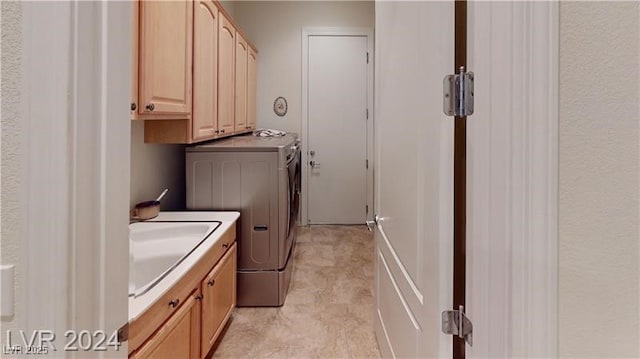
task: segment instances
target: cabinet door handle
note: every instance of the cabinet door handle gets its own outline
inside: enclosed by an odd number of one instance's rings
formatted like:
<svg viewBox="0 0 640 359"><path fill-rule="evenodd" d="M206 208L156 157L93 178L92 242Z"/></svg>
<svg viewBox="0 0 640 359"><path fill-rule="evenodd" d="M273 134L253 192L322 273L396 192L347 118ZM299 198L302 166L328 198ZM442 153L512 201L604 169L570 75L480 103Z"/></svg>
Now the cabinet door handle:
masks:
<svg viewBox="0 0 640 359"><path fill-rule="evenodd" d="M226 249L227 247L228 249L229 245L228 243L224 243L223 242L222 247Z"/></svg>
<svg viewBox="0 0 640 359"><path fill-rule="evenodd" d="M137 106L135 102L132 102L130 106L130 110L133 111L135 111L137 108Z"/></svg>
<svg viewBox="0 0 640 359"><path fill-rule="evenodd" d="M207 283L208 286L213 286L215 284L215 280L214 279L210 279Z"/></svg>
<svg viewBox="0 0 640 359"><path fill-rule="evenodd" d="M178 305L180 301L179 299L174 299L169 302L169 306L173 307L171 308L176 308Z"/></svg>
<svg viewBox="0 0 640 359"><path fill-rule="evenodd" d="M225 129L223 129L219 131L221 132L219 133L225 133Z"/></svg>
<svg viewBox="0 0 640 359"><path fill-rule="evenodd" d="M153 103L149 104L146 107L147 110L149 111L153 111L155 107Z"/></svg>
<svg viewBox="0 0 640 359"><path fill-rule="evenodd" d="M200 294L195 296L195 300L200 301L203 299L203 294Z"/></svg>

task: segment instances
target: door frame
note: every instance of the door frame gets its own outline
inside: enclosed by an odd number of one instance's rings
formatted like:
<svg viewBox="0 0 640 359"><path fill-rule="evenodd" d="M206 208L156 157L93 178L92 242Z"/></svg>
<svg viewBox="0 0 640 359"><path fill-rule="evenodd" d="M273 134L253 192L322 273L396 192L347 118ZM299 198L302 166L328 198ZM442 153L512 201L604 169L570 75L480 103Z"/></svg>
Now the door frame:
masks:
<svg viewBox="0 0 640 359"><path fill-rule="evenodd" d="M128 107L131 84L131 33L133 6L128 2L84 2L34 3L24 2L22 6L22 41L23 51L21 100L23 180L20 189L22 213L22 238L20 262L24 268L24 283L16 294L26 302L21 324L29 336L35 330L53 330L57 334L54 344L59 354L63 352L65 330L103 331L108 338L128 321L128 224L131 122ZM127 345L125 341L116 353L111 345L101 356L127 356Z"/></svg>
<svg viewBox="0 0 640 359"><path fill-rule="evenodd" d="M307 189L309 176L308 155L309 148L308 141L309 137L308 98L309 37L314 36L359 36L367 38L367 50L369 54L369 59L367 73L367 107L369 111L369 117L366 123L367 132L366 139L367 147L366 151L369 164L367 171L367 187L366 191L368 211L366 220L373 220L374 204L374 121L375 117L374 110L374 32L373 28L363 27L304 27L302 31L302 80L301 95L302 101L301 132L300 136L302 144L301 158L302 184L300 225L305 226L309 224L308 215L309 198Z"/></svg>
<svg viewBox="0 0 640 359"><path fill-rule="evenodd" d="M469 119L467 125L467 225L466 312L474 324L474 346L467 349L467 357L558 357L558 211L558 134L559 4L555 2L476 3L471 1L468 5L468 69L475 72L475 112Z"/></svg>

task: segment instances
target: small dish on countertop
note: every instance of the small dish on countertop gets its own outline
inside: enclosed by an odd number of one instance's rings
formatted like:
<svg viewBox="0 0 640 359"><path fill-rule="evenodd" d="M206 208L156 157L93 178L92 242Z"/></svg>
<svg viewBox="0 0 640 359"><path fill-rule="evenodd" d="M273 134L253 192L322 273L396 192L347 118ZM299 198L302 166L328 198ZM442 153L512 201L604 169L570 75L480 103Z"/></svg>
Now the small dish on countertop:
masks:
<svg viewBox="0 0 640 359"><path fill-rule="evenodd" d="M132 209L130 214L131 220L140 221L151 219L157 217L160 211L160 201L154 200L139 203Z"/></svg>
<svg viewBox="0 0 640 359"><path fill-rule="evenodd" d="M160 200L165 196L168 191L167 187L155 200L138 203L131 211L130 214L130 220L135 221L142 221L152 219L158 216L160 209Z"/></svg>

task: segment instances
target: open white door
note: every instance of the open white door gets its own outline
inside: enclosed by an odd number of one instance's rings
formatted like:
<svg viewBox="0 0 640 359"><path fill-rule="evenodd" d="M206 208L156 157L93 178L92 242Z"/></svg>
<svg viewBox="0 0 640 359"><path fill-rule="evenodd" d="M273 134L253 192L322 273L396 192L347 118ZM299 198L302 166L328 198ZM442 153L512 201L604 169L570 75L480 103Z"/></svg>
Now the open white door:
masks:
<svg viewBox="0 0 640 359"><path fill-rule="evenodd" d="M452 232L453 118L444 116L442 108L442 81L445 74L452 72L454 49L454 1L442 2L376 2L376 74L375 78L376 148L375 173L376 199L375 210L378 216L376 236L376 268L375 281L376 309L375 318L377 338L383 357L451 357L451 338L441 333L441 312L452 307Z"/></svg>
<svg viewBox="0 0 640 359"><path fill-rule="evenodd" d="M558 3L508 3L470 2L468 14L468 70L475 72L475 113L469 118L466 133L466 185L459 186L469 194L456 204L466 209L457 229L467 236L461 251L466 268L466 299L465 312L474 324L473 344L453 353L451 339L440 332L440 312L452 308L453 181L453 118L442 116L442 77L453 70L454 3L401 3L383 2L376 5L376 212L379 217L376 236L376 333L383 355L387 357L452 357L482 358L493 357L557 357L557 201Z"/></svg>

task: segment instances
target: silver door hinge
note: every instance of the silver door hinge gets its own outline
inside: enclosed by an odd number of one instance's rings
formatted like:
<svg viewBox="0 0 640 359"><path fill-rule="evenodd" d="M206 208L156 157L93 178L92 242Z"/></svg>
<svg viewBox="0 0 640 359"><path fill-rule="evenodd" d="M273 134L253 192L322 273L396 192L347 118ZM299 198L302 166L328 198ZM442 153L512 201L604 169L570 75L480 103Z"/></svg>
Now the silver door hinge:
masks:
<svg viewBox="0 0 640 359"><path fill-rule="evenodd" d="M368 215L369 210L369 206L367 204L366 206L366 214Z"/></svg>
<svg viewBox="0 0 640 359"><path fill-rule="evenodd" d="M464 66L461 66L458 74L452 74L444 76L443 85L443 110L446 115L451 116L464 117L473 114L474 110L474 76L473 72L467 72Z"/></svg>
<svg viewBox="0 0 640 359"><path fill-rule="evenodd" d="M369 52L367 52L366 55L366 61L368 65L369 62Z"/></svg>
<svg viewBox="0 0 640 359"><path fill-rule="evenodd" d="M366 163L366 169L370 168L369 167L369 163L367 158Z"/></svg>
<svg viewBox="0 0 640 359"><path fill-rule="evenodd" d="M369 111L367 107L366 112L366 118L368 121L369 115Z"/></svg>
<svg viewBox="0 0 640 359"><path fill-rule="evenodd" d="M464 314L464 306L459 306L459 310L448 310L442 312L442 332L445 334L456 335L466 341L471 347L473 343L473 325L469 318Z"/></svg>

